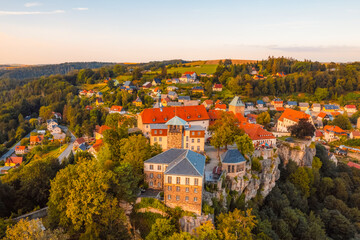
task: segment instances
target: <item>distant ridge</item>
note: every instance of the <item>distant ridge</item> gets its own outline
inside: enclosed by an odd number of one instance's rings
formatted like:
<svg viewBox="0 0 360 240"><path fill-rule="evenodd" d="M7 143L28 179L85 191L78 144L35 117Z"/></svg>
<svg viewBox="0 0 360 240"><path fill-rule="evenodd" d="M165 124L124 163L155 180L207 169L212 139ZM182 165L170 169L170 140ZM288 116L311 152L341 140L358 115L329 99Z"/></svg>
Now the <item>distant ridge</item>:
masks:
<svg viewBox="0 0 360 240"><path fill-rule="evenodd" d="M235 59L231 59L233 65L234 64L240 64L255 63L260 60L247 60ZM219 59L217 60L207 60L206 59L205 64L219 64L219 62L220 60L224 62L227 59Z"/></svg>

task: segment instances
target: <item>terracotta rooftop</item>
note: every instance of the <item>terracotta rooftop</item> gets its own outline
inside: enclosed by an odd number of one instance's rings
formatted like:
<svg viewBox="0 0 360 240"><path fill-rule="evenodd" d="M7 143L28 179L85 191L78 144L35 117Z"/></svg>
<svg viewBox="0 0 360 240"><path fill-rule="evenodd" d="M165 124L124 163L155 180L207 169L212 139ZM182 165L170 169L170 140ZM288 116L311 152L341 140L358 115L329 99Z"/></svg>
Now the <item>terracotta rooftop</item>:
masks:
<svg viewBox="0 0 360 240"><path fill-rule="evenodd" d="M279 120L279 121L283 121L285 118L295 122L299 122L300 119L309 119L310 117L311 116L307 114L300 111L294 110L290 108L287 108L280 117Z"/></svg>

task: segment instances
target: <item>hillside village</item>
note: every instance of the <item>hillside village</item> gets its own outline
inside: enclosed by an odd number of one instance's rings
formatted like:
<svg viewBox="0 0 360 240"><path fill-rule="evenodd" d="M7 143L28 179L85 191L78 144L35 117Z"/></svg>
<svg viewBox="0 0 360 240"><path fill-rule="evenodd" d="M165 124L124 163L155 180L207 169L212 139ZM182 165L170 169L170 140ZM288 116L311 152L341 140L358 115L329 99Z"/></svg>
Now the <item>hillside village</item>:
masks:
<svg viewBox="0 0 360 240"><path fill-rule="evenodd" d="M0 168L0 174L6 175L40 158L49 157L58 158L61 164L79 161L73 159L93 158L110 166L109 156L124 156L122 138L137 139L142 146L127 146L135 151L148 144L151 149L144 159L136 163L136 173L140 178L132 190L131 200L144 209L157 214L159 210L154 207L159 202L163 208L175 209L179 208L184 212L183 217L179 219L182 231L191 233L209 220L214 222L219 206L229 206L236 201L252 202L259 198L265 199L275 187L283 167L293 162L299 167L312 167L316 154L315 147L323 146L326 152L326 157L334 164L344 163L355 169L360 169L360 121L356 104L340 104L334 101L308 101L300 102L273 96L250 97L239 94L232 94L228 87L218 81L211 84L204 84L204 79L214 79L214 74L186 71L177 77L169 78L158 76L141 84L137 81L122 77L104 77L96 83L85 83L79 86L62 113L50 111L37 117L27 116L26 120L33 123L33 130L4 155L4 166ZM254 81L265 81L268 77L280 80L288 75L281 72L263 76L254 68L250 68L248 76ZM80 118L86 116L82 126L72 124L72 118ZM123 203L130 214L135 206ZM132 223L134 228L138 228L139 234L143 234L138 223ZM93 121L101 124L90 124L87 118L98 119ZM350 123L349 118L355 119L357 124ZM152 71L143 71L144 75Z"/></svg>

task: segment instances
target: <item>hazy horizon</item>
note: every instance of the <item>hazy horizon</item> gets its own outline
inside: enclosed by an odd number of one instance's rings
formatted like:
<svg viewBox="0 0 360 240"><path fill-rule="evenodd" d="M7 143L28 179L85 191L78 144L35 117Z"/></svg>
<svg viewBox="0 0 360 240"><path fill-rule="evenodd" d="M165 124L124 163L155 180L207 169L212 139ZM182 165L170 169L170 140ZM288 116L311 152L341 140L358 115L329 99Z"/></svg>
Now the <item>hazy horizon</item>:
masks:
<svg viewBox="0 0 360 240"><path fill-rule="evenodd" d="M259 60L268 58L268 56L281 57L290 57L300 60L306 59L323 62L351 62L360 60L360 32L356 31L360 22L360 2L352 0L342 2L330 0L291 2L282 0L272 1L257 0L249 2L228 0L220 2L212 0L206 1L200 0L195 2L186 0L181 2L159 1L87 1L83 0L73 1L68 0L18 1L0 0L0 64L54 64L66 62L139 62L160 61L166 59L202 60L231 59Z"/></svg>

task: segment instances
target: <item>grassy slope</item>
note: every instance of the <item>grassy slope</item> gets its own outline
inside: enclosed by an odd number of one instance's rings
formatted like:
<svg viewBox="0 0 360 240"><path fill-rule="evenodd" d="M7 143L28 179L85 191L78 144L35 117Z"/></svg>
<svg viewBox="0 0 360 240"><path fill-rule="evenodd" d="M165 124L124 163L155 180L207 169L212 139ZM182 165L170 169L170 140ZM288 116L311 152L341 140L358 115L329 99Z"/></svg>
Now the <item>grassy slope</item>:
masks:
<svg viewBox="0 0 360 240"><path fill-rule="evenodd" d="M193 71L197 73L198 75L202 73L211 74L215 73L216 69L218 65L216 64L205 64L196 66L193 65L189 67L183 67L167 69L167 72L170 73L178 72L183 73L189 71Z"/></svg>

